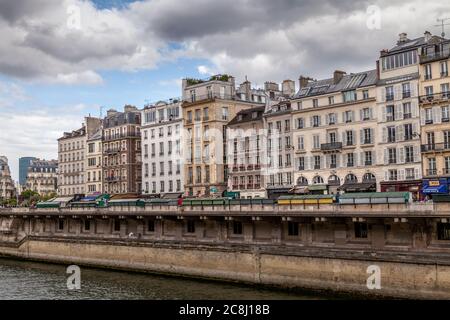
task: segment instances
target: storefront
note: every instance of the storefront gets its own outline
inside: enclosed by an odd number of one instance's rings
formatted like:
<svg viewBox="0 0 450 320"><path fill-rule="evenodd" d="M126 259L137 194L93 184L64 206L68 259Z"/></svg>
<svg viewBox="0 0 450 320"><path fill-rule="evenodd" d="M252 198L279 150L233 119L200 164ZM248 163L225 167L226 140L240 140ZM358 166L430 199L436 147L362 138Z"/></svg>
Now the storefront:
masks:
<svg viewBox="0 0 450 320"><path fill-rule="evenodd" d="M310 194L319 194L317 195L329 194L329 190L328 185L322 184L315 184L317 185L312 185L308 186L309 195Z"/></svg>
<svg viewBox="0 0 450 320"><path fill-rule="evenodd" d="M406 181L391 181L381 182L380 185L381 192L411 192L413 200L419 200L423 199L423 195L421 193L422 184L422 180L408 180Z"/></svg>
<svg viewBox="0 0 450 320"><path fill-rule="evenodd" d="M338 188L338 191L347 193L376 192L376 182L364 182L360 183L354 182L347 182Z"/></svg>
<svg viewBox="0 0 450 320"><path fill-rule="evenodd" d="M427 179L423 179L421 193L425 196L432 198L434 194L435 195L445 195L449 194L449 190L450 178L446 177L445 178Z"/></svg>

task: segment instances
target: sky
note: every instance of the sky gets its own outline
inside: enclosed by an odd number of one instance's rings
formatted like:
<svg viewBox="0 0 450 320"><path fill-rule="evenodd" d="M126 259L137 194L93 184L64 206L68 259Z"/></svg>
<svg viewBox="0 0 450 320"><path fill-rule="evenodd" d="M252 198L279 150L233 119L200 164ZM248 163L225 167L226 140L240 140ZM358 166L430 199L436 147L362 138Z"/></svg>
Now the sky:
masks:
<svg viewBox="0 0 450 320"><path fill-rule="evenodd" d="M434 34L441 34L436 19L450 17L450 1L434 0L375 0L371 1L329 0L240 0L226 1L204 0L39 0L0 0L0 155L8 156L14 180L18 180L18 157L29 156L50 159L57 159L57 139L64 132L79 128L87 115L98 116L110 108L121 109L126 103L142 108L146 103L181 96L181 79L185 77L205 78L212 74L225 73L234 75L239 83L247 76L255 87L261 87L265 81L298 80L300 74L318 79L330 77L336 68L350 73L374 69L380 50L394 46L400 32L407 32L409 38L421 37L426 29ZM450 36L450 25L446 33Z"/></svg>

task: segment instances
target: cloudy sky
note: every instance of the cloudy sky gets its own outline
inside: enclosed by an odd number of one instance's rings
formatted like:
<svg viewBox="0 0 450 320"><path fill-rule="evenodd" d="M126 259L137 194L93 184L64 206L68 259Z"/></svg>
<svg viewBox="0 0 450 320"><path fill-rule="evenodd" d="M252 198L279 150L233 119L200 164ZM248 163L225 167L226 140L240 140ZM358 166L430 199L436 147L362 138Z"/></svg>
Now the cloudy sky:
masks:
<svg viewBox="0 0 450 320"><path fill-rule="evenodd" d="M442 30L435 26L437 18L450 17L450 2L439 0L375 0L371 1L329 0L241 0L225 1L203 0L143 0L139 1L103 0L0 0L0 155L6 155L10 160L14 179L18 179L18 158L22 156L57 158L57 138L65 131L79 128L84 115L99 115L101 106L120 108L125 104L133 104L141 108L146 102L180 96L180 79L184 77L205 77L214 73L232 73L240 82L247 75L255 86L260 86L267 80L279 82L288 78L297 80L300 74L318 78L329 77L335 69L356 72L374 68L379 50L393 46L400 32L407 32L410 38L421 36L426 29L437 35Z"/></svg>

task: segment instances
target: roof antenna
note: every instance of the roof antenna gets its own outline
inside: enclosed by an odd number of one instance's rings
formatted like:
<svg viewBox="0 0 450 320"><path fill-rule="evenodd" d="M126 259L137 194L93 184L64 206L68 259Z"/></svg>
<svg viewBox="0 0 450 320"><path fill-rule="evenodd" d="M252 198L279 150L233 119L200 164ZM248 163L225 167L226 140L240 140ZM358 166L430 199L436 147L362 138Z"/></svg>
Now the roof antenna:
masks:
<svg viewBox="0 0 450 320"><path fill-rule="evenodd" d="M450 20L450 18L445 18L439 19L438 17L437 22L441 23L440 24L436 25L433 26L437 27L441 27L442 28L442 32L441 35L443 39L445 36L445 27L446 25L450 25L450 23L445 23L445 21Z"/></svg>

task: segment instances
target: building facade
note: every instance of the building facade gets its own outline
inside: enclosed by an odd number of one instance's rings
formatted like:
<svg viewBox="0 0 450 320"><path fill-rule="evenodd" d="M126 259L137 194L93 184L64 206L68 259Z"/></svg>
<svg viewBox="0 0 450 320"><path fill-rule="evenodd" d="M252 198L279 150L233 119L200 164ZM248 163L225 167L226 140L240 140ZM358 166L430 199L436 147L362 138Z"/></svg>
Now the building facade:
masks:
<svg viewBox="0 0 450 320"><path fill-rule="evenodd" d="M265 155L266 138L267 136L264 128L263 115L265 110L265 106L261 106L239 111L235 117L228 123L227 127L228 147L227 162L229 165L228 190L239 193L240 198L265 198L266 196L264 175L266 154Z"/></svg>
<svg viewBox="0 0 450 320"><path fill-rule="evenodd" d="M64 195L68 196L75 195L81 195L86 194L86 150L87 138L95 133L101 126L101 119L90 117L86 117L85 122L80 129L64 133L63 137L58 139L58 157L59 161L58 186L58 195Z"/></svg>
<svg viewBox="0 0 450 320"><path fill-rule="evenodd" d="M103 161L102 144L103 129L101 125L96 132L91 133L93 134L88 135L87 140L85 151L86 157L85 167L86 171L86 178L85 189L87 194L97 194L103 192L102 173L102 159Z"/></svg>
<svg viewBox="0 0 450 320"><path fill-rule="evenodd" d="M31 161L31 164L28 169L27 177L25 186L26 190L30 190L36 192L43 197L47 197L57 193L58 169L58 160L46 160L36 159Z"/></svg>
<svg viewBox="0 0 450 320"><path fill-rule="evenodd" d="M14 181L12 179L10 170L7 157L3 156L0 156L0 200L4 201L5 200L9 200L15 197L16 194Z"/></svg>
<svg viewBox="0 0 450 320"><path fill-rule="evenodd" d="M27 178L28 170L29 166L30 167L32 160L36 160L38 158L32 157L22 157L20 158L19 159L19 184L23 186L25 186Z"/></svg>
<svg viewBox="0 0 450 320"><path fill-rule="evenodd" d="M142 181L141 170L141 140L140 133L141 115L139 111L136 107L128 105L124 107L124 112L118 112L113 109L109 110L103 122L103 140L102 144L103 160L103 173L102 177L103 189L104 193L117 194L125 194L129 193L136 194L140 194L142 190L141 181Z"/></svg>
<svg viewBox="0 0 450 320"><path fill-rule="evenodd" d="M373 70L348 75L344 72L336 70L331 78L316 81L305 77L300 77L300 90L292 101L292 112L294 160L294 177L296 185L303 192L332 193L359 191L376 191L376 181L380 179L377 168L377 153L375 149L376 139L376 90L377 72Z"/></svg>
<svg viewBox="0 0 450 320"><path fill-rule="evenodd" d="M377 148L383 150L382 163L382 174L381 191L411 191L416 198L420 197L422 171L420 145L420 132L419 91L419 54L422 46L428 43L432 37L427 33L422 37L412 40L408 39L406 33L401 33L397 45L389 50L381 51L378 63L379 75L379 81L377 85L377 108L381 112L378 123L380 141Z"/></svg>
<svg viewBox="0 0 450 320"><path fill-rule="evenodd" d="M183 125L181 103L180 99L172 99L167 102L161 101L153 105L146 106L142 111L141 141L142 147L142 180L143 194L162 197L166 194L182 194L184 191L184 176L182 170L183 149L182 140Z"/></svg>
<svg viewBox="0 0 450 320"><path fill-rule="evenodd" d="M435 194L448 194L450 190L450 117L449 113L450 103L450 79L448 71L450 56L450 40L437 37L432 37L428 43L422 47L421 54L419 58L420 66L420 75L419 102L421 117L421 130L420 135L421 139L422 165L423 176L422 189L423 194L431 197Z"/></svg>
<svg viewBox="0 0 450 320"><path fill-rule="evenodd" d="M184 123L184 139L182 143L186 146L184 170L185 178L185 192L187 196L220 196L227 188L228 175L227 154L226 125L241 110L264 104L266 96L263 90L252 90L250 82L246 81L236 91L234 78L227 75L217 75L205 80L191 79L184 79L182 85L182 104Z"/></svg>

